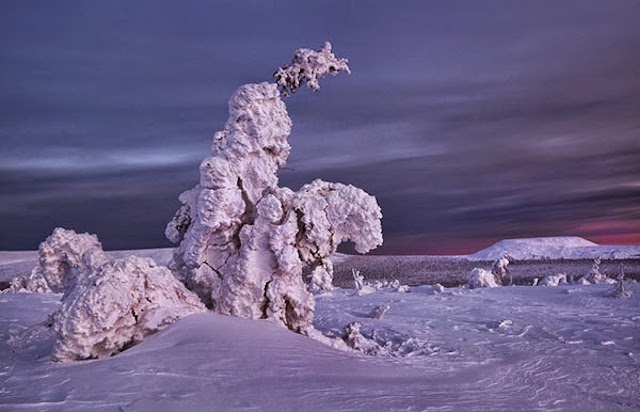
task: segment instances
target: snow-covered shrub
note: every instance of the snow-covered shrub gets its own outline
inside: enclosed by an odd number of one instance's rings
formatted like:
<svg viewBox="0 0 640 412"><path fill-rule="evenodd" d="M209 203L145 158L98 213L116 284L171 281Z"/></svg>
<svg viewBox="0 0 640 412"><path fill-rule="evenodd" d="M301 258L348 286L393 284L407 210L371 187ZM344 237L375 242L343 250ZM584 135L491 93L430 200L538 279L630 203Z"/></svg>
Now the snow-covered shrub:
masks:
<svg viewBox="0 0 640 412"><path fill-rule="evenodd" d="M38 263L27 278L16 279L12 282L16 288L22 286L29 291L63 293L65 297L75 286L81 277L107 262L108 258L104 252L101 244L95 235L84 233L79 234L74 231L58 227L54 229L51 235L44 241L40 243L38 250Z"/></svg>
<svg viewBox="0 0 640 412"><path fill-rule="evenodd" d="M467 283L467 287L472 288L498 287L499 286L495 278L493 273L480 268L474 268L471 272L468 278Z"/></svg>
<svg viewBox="0 0 640 412"><path fill-rule="evenodd" d="M614 287L610 295L613 297L623 299L631 297L633 295L632 291L626 288L624 279L622 277L617 283Z"/></svg>
<svg viewBox="0 0 640 412"><path fill-rule="evenodd" d="M53 360L64 361L110 356L138 342L144 337L159 330L181 317L205 310L204 306L195 295L178 282L166 267L157 266L153 260L134 256L110 262L96 236L85 233L81 234L58 227L39 247L39 263L27 279L27 287L63 293L61 308L52 315L52 326L58 337L53 352Z"/></svg>
<svg viewBox="0 0 640 412"><path fill-rule="evenodd" d="M53 359L59 361L77 360L110 356L142 340L145 336L155 333L180 318L191 314L205 311L204 306L197 297L174 278L168 268L156 265L152 259L132 256L93 268L80 280L63 301L61 307L53 316L53 327L58 337L53 353Z"/></svg>
<svg viewBox="0 0 640 412"><path fill-rule="evenodd" d="M9 287L2 292L4 293L51 293L52 291L49 287L46 281L39 272L33 271L28 276L17 276L11 279L9 283Z"/></svg>
<svg viewBox="0 0 640 412"><path fill-rule="evenodd" d="M512 277L509 272L508 265L514 260L508 255L503 255L494 262L492 266L492 272L494 276L495 281L500 285L512 284L513 282Z"/></svg>
<svg viewBox="0 0 640 412"><path fill-rule="evenodd" d="M386 354L385 348L381 346L373 339L368 338L362 335L360 328L361 328L361 324L357 322L353 322L344 327L344 340L347 346L357 351L372 355L381 355Z"/></svg>
<svg viewBox="0 0 640 412"><path fill-rule="evenodd" d="M382 317L390 308L390 306L388 305L378 305L371 311L369 315L371 318L378 319Z"/></svg>
<svg viewBox="0 0 640 412"><path fill-rule="evenodd" d="M220 313L250 318L270 318L295 331L302 332L311 327L315 302L308 289L328 289L332 288L333 266L329 259L342 241L353 240L357 252L364 253L382 244L381 211L374 197L353 186L316 180L297 191L278 187L277 170L285 165L290 149L287 139L291 129L291 122L280 94L294 93L304 82L313 90L319 89L318 78L348 70L346 59L337 59L331 52L331 45L326 43L319 52L306 49L298 50L291 64L281 68L275 73L276 83L247 84L239 88L229 100L229 118L223 130L215 133L213 140L213 153L200 164L200 184L180 195L181 206L166 229L166 237L174 243L179 243L170 266L177 278L200 296L207 306ZM309 286L303 280L303 271L310 273Z"/></svg>
<svg viewBox="0 0 640 412"><path fill-rule="evenodd" d="M566 284L568 283L566 274L562 273L557 273L559 274L545 276L541 282L539 282L539 286L557 286L560 284Z"/></svg>
<svg viewBox="0 0 640 412"><path fill-rule="evenodd" d="M598 258L594 260L591 269L583 276L579 280L579 284L613 284L617 282L615 280L608 277L604 274L600 272L600 268L601 260Z"/></svg>
<svg viewBox="0 0 640 412"><path fill-rule="evenodd" d="M409 286L401 284L399 280L395 279L391 281L383 280L365 281L364 276L359 273L361 272L352 268L352 274L354 281L355 295L361 296L373 293L384 288L389 288L401 293L406 293L410 291Z"/></svg>

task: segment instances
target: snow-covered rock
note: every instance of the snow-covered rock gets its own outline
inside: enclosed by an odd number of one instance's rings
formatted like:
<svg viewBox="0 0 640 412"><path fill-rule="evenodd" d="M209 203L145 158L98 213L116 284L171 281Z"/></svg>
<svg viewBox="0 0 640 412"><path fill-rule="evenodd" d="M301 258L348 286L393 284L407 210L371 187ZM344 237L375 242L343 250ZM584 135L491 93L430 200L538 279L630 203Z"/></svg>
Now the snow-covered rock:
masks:
<svg viewBox="0 0 640 412"><path fill-rule="evenodd" d="M274 320L292 330L302 332L311 326L314 308L314 299L309 290L328 290L332 288L333 266L330 258L342 241L353 241L358 252L364 253L382 244L381 211L374 197L353 186L317 180L304 186L297 192L278 187L277 171L285 164L290 151L287 139L291 129L291 122L281 97L294 92L305 83L313 90L319 89L318 79L326 75L349 71L346 60L334 57L328 42L317 52L307 49L298 50L291 64L275 71L276 83L247 84L239 88L229 100L229 118L223 130L214 134L213 153L200 164L200 183L178 197L182 204L165 230L166 238L179 245L170 266L177 278L200 296L207 306L220 313L250 318L266 318ZM309 274L309 286L303 280L304 271Z"/></svg>
<svg viewBox="0 0 640 412"><path fill-rule="evenodd" d="M467 285L470 288L500 287L497 282L493 273L480 268L474 268L471 272L468 278Z"/></svg>

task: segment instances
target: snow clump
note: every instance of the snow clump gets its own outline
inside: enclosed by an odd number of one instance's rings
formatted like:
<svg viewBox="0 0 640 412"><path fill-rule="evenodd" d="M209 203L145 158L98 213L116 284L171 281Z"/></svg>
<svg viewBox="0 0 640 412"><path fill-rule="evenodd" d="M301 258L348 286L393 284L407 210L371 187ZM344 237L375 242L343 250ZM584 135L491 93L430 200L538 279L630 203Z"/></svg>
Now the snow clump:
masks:
<svg viewBox="0 0 640 412"><path fill-rule="evenodd" d="M58 293L64 293L63 298L74 288L80 277L107 262L108 258L102 249L101 244L95 235L85 233L79 234L74 231L58 227L54 229L51 235L44 241L40 243L38 250L38 263L28 276L14 278L11 282L11 292L21 291L45 293L49 292Z"/></svg>
<svg viewBox="0 0 640 412"><path fill-rule="evenodd" d="M51 236L41 243L39 250L39 264L31 274L44 278L51 291L63 293L61 308L52 315L52 326L57 335L57 339L52 356L55 361L67 361L110 356L123 350L182 317L206 310L197 297L174 278L168 268L156 265L152 259L132 256L110 262L96 236L85 233L81 234L61 228L56 228Z"/></svg>
<svg viewBox="0 0 640 412"><path fill-rule="evenodd" d="M353 241L358 252L365 253L382 244L381 211L374 197L353 186L317 180L304 186L297 192L278 186L277 171L285 165L290 149L288 138L292 124L281 96L292 93L305 83L313 90L319 90L318 79L329 74L349 71L346 59L338 59L333 55L329 42L318 52L303 48L297 51L291 64L276 70L274 83L248 84L240 87L229 100L229 118L223 130L214 134L212 154L200 164L200 183L179 196L181 205L164 232L169 240L179 244L170 267L177 278L198 295L208 307L219 313L249 318L268 318L294 331L309 334L316 302L309 290L328 290L332 288L333 265L329 258L343 241ZM302 274L309 274L307 284Z"/></svg>
<svg viewBox="0 0 640 412"><path fill-rule="evenodd" d="M484 288L488 287L491 288L500 286L496 281L495 277L493 273L480 268L474 268L471 272L468 278L467 285L470 289L479 288Z"/></svg>
<svg viewBox="0 0 640 412"><path fill-rule="evenodd" d="M593 264L589 272L579 279L579 283L584 284L613 284L617 282L613 279L600 272L600 268L601 260L597 258L593 260Z"/></svg>
<svg viewBox="0 0 640 412"><path fill-rule="evenodd" d="M557 273L559 274L545 276L542 281L537 285L542 286L557 286L561 284L566 284L568 283L566 274L562 273Z"/></svg>

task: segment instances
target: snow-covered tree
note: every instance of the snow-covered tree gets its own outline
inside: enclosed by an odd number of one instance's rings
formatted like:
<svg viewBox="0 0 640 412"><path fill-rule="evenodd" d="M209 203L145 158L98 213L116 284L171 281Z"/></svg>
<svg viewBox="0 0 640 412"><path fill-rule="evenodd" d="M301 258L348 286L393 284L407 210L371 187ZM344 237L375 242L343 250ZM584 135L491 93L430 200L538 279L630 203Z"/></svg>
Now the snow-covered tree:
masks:
<svg viewBox="0 0 640 412"><path fill-rule="evenodd" d="M472 289L477 288L494 287L498 287L500 286L496 281L495 275L491 272L480 268L474 268L470 273L467 280L467 286Z"/></svg>
<svg viewBox="0 0 640 412"><path fill-rule="evenodd" d="M213 153L200 164L200 184L180 195L181 206L166 229L166 238L178 244L171 267L177 277L200 296L207 306L220 313L250 318L272 318L293 331L304 332L311 326L315 302L308 288L331 289L334 268L329 258L343 241L353 241L358 252L364 253L382 244L381 211L374 197L353 186L317 180L304 186L297 192L278 186L277 170L284 166L290 151L288 139L292 124L281 96L293 93L304 84L315 91L319 89L318 79L327 75L348 72L347 59L337 59L326 42L319 52L301 48L297 51L291 64L277 69L274 83L248 84L240 87L229 100L229 118L224 128L213 136ZM308 282L303 278L303 272L310 274Z"/></svg>

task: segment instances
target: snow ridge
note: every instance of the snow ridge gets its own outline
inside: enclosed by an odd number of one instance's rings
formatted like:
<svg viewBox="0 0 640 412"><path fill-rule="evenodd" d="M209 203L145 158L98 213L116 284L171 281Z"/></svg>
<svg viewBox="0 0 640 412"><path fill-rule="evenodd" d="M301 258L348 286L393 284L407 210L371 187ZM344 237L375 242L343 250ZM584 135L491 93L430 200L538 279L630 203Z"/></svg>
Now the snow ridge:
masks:
<svg viewBox="0 0 640 412"><path fill-rule="evenodd" d="M566 237L552 237L509 239L500 241L467 257L471 260L493 260L508 254L516 260L561 259L620 259L640 257L640 246L620 246L600 245L579 237L568 236Z"/></svg>

